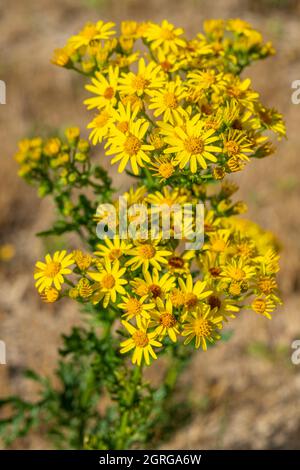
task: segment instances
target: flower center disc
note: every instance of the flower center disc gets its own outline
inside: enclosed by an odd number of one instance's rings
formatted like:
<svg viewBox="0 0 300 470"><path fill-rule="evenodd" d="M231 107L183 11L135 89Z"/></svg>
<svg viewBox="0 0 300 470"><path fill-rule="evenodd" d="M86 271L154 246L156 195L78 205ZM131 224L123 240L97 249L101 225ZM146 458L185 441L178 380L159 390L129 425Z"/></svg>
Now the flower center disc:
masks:
<svg viewBox="0 0 300 470"><path fill-rule="evenodd" d="M212 328L207 320L202 318L201 318L194 320L194 331L197 337L198 336L210 336L212 331Z"/></svg>
<svg viewBox="0 0 300 470"><path fill-rule="evenodd" d="M188 137L184 142L184 146L187 151L192 154L197 154L202 153L204 149L204 145L203 140L199 137Z"/></svg>
<svg viewBox="0 0 300 470"><path fill-rule="evenodd" d="M124 149L127 154L131 156L136 155L139 151L141 147L141 143L139 139L135 136L133 135L129 135L126 140L124 144Z"/></svg>
<svg viewBox="0 0 300 470"><path fill-rule="evenodd" d="M122 254L121 250L116 248L117 249L112 249L110 252L109 257L112 261L118 259Z"/></svg>
<svg viewBox="0 0 300 470"><path fill-rule="evenodd" d="M138 250L140 256L145 259L149 259L153 258L156 252L155 248L152 245L148 244L144 244L146 245L141 245Z"/></svg>
<svg viewBox="0 0 300 470"><path fill-rule="evenodd" d="M174 268L182 268L184 265L184 260L182 258L178 257L173 257L169 259L169 265Z"/></svg>
<svg viewBox="0 0 300 470"><path fill-rule="evenodd" d="M160 287L160 286L154 284L149 287L149 290L154 298L156 298L160 296L162 292L161 288Z"/></svg>
<svg viewBox="0 0 300 470"><path fill-rule="evenodd" d="M148 80L142 75L138 75L133 78L132 83L133 87L138 90L142 90L143 91L149 84L149 80Z"/></svg>
<svg viewBox="0 0 300 470"><path fill-rule="evenodd" d="M265 303L264 299L257 299L253 301L252 306L253 310L257 313L263 314L265 312L266 306L266 301Z"/></svg>
<svg viewBox="0 0 300 470"><path fill-rule="evenodd" d="M170 328L175 326L177 321L176 320L175 316L169 313L170 312L166 312L162 314L161 313L160 320L161 325L162 325L167 328Z"/></svg>
<svg viewBox="0 0 300 470"><path fill-rule="evenodd" d="M111 274L107 274L105 275L104 275L101 281L101 285L103 288L110 289L114 287L115 283L115 279L113 275Z"/></svg>
<svg viewBox="0 0 300 470"><path fill-rule="evenodd" d="M172 108L173 109L177 108L178 104L178 102L174 93L167 92L166 94L165 92L163 99L165 104L168 108Z"/></svg>
<svg viewBox="0 0 300 470"><path fill-rule="evenodd" d="M225 145L225 146L227 150L230 155L237 155L239 153L240 149L240 148L239 144L234 141L230 140Z"/></svg>
<svg viewBox="0 0 300 470"><path fill-rule="evenodd" d="M51 277L49 278L54 278L59 272L61 268L61 264L59 262L55 262L53 261L48 264L45 271L46 276Z"/></svg>
<svg viewBox="0 0 300 470"><path fill-rule="evenodd" d="M235 280L239 281L243 279L245 277L245 273L242 269L238 268L237 268L233 270L232 273L231 277Z"/></svg>
<svg viewBox="0 0 300 470"><path fill-rule="evenodd" d="M221 302L219 298L216 296L212 295L208 298L208 302L211 308L212 309L217 308L219 310L221 306Z"/></svg>
<svg viewBox="0 0 300 470"><path fill-rule="evenodd" d="M107 100L111 100L114 96L115 92L114 94L114 89L111 87L107 87L105 91L104 92L104 98L109 99Z"/></svg>
<svg viewBox="0 0 300 470"><path fill-rule="evenodd" d="M136 346L139 347L143 348L147 346L149 342L149 340L146 333L142 331L138 330L132 335L132 338Z"/></svg>
<svg viewBox="0 0 300 470"><path fill-rule="evenodd" d="M192 308L196 306L198 302L198 299L196 295L192 293L187 293L186 296L185 303L188 308Z"/></svg>
<svg viewBox="0 0 300 470"><path fill-rule="evenodd" d="M162 163L159 167L158 171L161 176L165 178L169 178L174 172L174 168L172 164L170 163Z"/></svg>
<svg viewBox="0 0 300 470"><path fill-rule="evenodd" d="M130 298L127 303L126 306L126 310L130 315L134 315L135 316L141 313L142 309L142 307L138 299L132 298Z"/></svg>
<svg viewBox="0 0 300 470"><path fill-rule="evenodd" d="M170 40L174 39L174 33L170 30L167 28L162 28L161 30L161 34L162 38L166 40Z"/></svg>

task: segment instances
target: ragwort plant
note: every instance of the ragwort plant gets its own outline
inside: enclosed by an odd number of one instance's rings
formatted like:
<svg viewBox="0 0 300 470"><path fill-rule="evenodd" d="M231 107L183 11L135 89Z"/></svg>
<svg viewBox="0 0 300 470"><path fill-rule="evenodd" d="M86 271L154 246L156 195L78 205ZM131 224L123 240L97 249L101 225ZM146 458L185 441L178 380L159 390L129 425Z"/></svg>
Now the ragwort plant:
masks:
<svg viewBox="0 0 300 470"><path fill-rule="evenodd" d="M27 375L40 383L40 398L34 403L12 396L1 401L1 406L10 406L0 428L4 441L8 444L34 427L40 427L53 439L58 447L97 449L124 449L153 445L171 430L172 396L179 376L196 349L204 350L225 338L222 328L248 310L269 319L280 301L276 279L278 268L278 247L274 237L254 223L238 216L246 211L245 202L232 200L239 187L226 179L227 175L241 171L254 160L270 156L275 151L269 137L274 133L280 138L285 135L285 126L279 112L263 105L249 78L241 78L241 71L254 61L272 55L274 51L271 43L264 43L260 33L240 19L204 21L204 31L191 40L187 39L182 28L177 28L165 20L161 23L125 21L121 23L120 33L117 37L113 23L88 24L62 48L55 50L53 64L78 72L87 78L85 87L89 95L83 104L94 113L87 127L90 131L89 142L83 139L77 127L66 129L64 136L58 135L45 139L38 137L21 140L16 158L20 166L19 175L30 184L37 186L39 197L51 196L55 202L58 216L52 227L39 235L61 235L69 232L78 234L80 242L70 249L47 254L44 260L36 263L34 278L39 295L44 302L51 303L67 297L78 304L83 314L82 326L73 328L63 339L57 373L60 384L57 388L48 380L31 371ZM171 239L145 237L135 240L119 237L98 239L95 226L106 218L106 212L97 209L101 203L119 204L107 173L90 154L90 146L101 145L113 165L118 165L118 172L130 175L136 181L123 196L129 208L135 204L179 205L202 202L205 207L203 247L187 251L171 229ZM155 362L160 365L164 373L160 386L154 387L144 377L145 368Z"/></svg>

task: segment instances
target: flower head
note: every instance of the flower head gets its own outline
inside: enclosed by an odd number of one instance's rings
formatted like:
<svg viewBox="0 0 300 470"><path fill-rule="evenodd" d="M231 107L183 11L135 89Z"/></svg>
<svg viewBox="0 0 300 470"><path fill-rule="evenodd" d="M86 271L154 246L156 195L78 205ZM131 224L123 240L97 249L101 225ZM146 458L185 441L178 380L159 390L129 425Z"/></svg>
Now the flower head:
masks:
<svg viewBox="0 0 300 470"><path fill-rule="evenodd" d="M71 273L73 271L68 267L74 263L73 254L69 254L64 250L62 251L56 251L53 256L53 257L48 253L45 258L45 262L38 261L35 266L36 266L34 277L36 281L35 285L40 293L54 284L54 285L57 290L61 290L61 286L64 282L64 276Z"/></svg>
<svg viewBox="0 0 300 470"><path fill-rule="evenodd" d="M161 48L165 54L171 52L176 53L180 47L185 47L186 43L185 40L180 37L183 33L183 28L177 28L166 20L163 20L161 25L156 24L152 23L148 26L145 32L144 36L150 44L151 48L154 50Z"/></svg>
<svg viewBox="0 0 300 470"><path fill-rule="evenodd" d="M205 130L203 128L203 123L200 118L200 115L196 115L190 120L186 121L185 128L179 127L175 127L175 135L167 136L165 140L169 147L164 152L168 154L175 154L175 164L179 166L182 170L188 163L192 173L196 173L198 167L206 169L207 167L207 161L216 162L218 158L213 154L221 152L221 148L214 144L219 138L213 129Z"/></svg>
<svg viewBox="0 0 300 470"><path fill-rule="evenodd" d="M117 306L126 312L122 315L128 320L130 320L133 318L142 318L149 319L150 317L149 311L153 310L155 307L155 303L146 303L146 297L138 298L129 295L122 297L123 302Z"/></svg>
<svg viewBox="0 0 300 470"><path fill-rule="evenodd" d="M137 328L133 326L133 325L126 321L122 321L123 326L127 329L131 336L130 338L126 340L121 343L121 354L126 353L134 349L132 359L132 363L140 366L143 360L145 361L146 365L150 365L151 359L157 359L157 357L153 347L160 347L163 345L158 341L156 340L157 332L148 332L148 322L137 319Z"/></svg>
<svg viewBox="0 0 300 470"><path fill-rule="evenodd" d="M108 74L107 78L106 76L99 72L95 74L96 78L92 78L92 84L86 85L86 89L96 95L96 97L89 98L84 101L84 104L86 104L88 109L99 108L97 109L108 108L115 104L117 100L116 96L118 83L119 71L118 67L109 67Z"/></svg>
<svg viewBox="0 0 300 470"><path fill-rule="evenodd" d="M163 115L163 119L165 122L169 122L174 125L182 122L182 118L186 113L181 105L181 101L184 97L186 92L184 87L182 83L178 80L173 82L172 81L167 83L166 86L161 89L157 90L149 91L149 95L151 96L149 108L154 110L154 115L155 117Z"/></svg>
<svg viewBox="0 0 300 470"><path fill-rule="evenodd" d="M159 339L161 339L168 335L172 342L177 342L177 335L179 334L178 321L173 311L173 306L170 300L164 302L159 298L157 301L157 310L153 310L151 313L151 321L149 325L154 327Z"/></svg>
<svg viewBox="0 0 300 470"><path fill-rule="evenodd" d="M135 242L135 246L130 250L129 250L128 254L132 258L126 262L126 266L130 266L134 270L142 267L144 271L148 270L151 265L159 271L162 269L162 265L167 264L167 257L173 253L159 245L159 240L148 240L144 242L140 241Z"/></svg>
<svg viewBox="0 0 300 470"><path fill-rule="evenodd" d="M150 162L149 152L153 150L153 146L146 143L144 137L150 124L144 119L138 119L138 120L129 124L128 128L128 132L124 133L115 126L111 129L111 134L108 140L107 145L110 149L105 151L107 155L115 155L112 160L112 164L119 162L119 166L118 171L122 173L129 162L131 165L132 170L136 176L139 172L139 168L143 168L147 162Z"/></svg>
<svg viewBox="0 0 300 470"><path fill-rule="evenodd" d="M118 260L116 260L112 263L107 259L105 259L103 269L99 272L88 272L91 279L95 280L98 284L98 289L95 293L93 298L95 303L102 301L105 308L111 302L115 303L117 298L117 294L125 295L125 290L123 286L127 284L127 280L123 279L123 275L126 273L126 268L120 268L120 264Z"/></svg>
<svg viewBox="0 0 300 470"><path fill-rule="evenodd" d="M83 46L88 46L92 41L97 40L104 40L110 37L116 33L111 29L115 26L113 22L104 23L103 21L99 21L95 24L91 23L87 23L84 27L78 34L71 37L68 43L77 49Z"/></svg>
<svg viewBox="0 0 300 470"><path fill-rule="evenodd" d="M159 89L163 86L164 80L164 73L159 65L152 61L151 61L147 66L143 58L139 60L137 73L130 72L122 74L120 80L120 84L118 88L122 95L133 95L142 96L147 93L151 90L155 89Z"/></svg>
<svg viewBox="0 0 300 470"><path fill-rule="evenodd" d="M218 331L222 328L222 316L216 316L214 310L211 310L209 305L204 304L200 306L186 318L186 321L184 325L182 335L187 337L184 343L189 344L195 338L195 348L197 349L201 346L204 351L208 350L207 349L207 342L214 343L215 341L220 339L220 335Z"/></svg>

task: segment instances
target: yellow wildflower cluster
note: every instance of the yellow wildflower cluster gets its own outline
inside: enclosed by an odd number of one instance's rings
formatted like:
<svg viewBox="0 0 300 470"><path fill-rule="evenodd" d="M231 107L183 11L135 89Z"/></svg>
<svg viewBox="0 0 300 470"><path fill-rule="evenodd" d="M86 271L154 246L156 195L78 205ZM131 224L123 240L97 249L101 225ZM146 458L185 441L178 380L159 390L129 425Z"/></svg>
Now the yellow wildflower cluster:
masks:
<svg viewBox="0 0 300 470"><path fill-rule="evenodd" d="M182 28L177 28L165 20L161 24L122 22L120 35L116 37L113 23L88 24L76 35L71 37L64 48L55 51L54 63L86 74L90 81L85 87L92 95L85 100L85 106L96 113L89 126L92 145L104 142L104 150L121 172L126 171L141 180L122 195L126 202L128 222L136 222L131 207L142 204L146 207L146 216L155 207L204 203L204 241L201 247L187 250L184 244L187 237L179 240L175 214L170 219L170 236L165 238L159 229L155 236L149 227L137 237L120 236L121 217L116 216L114 237L96 238L96 224L107 220L107 210L103 208L95 213L96 202L111 201L111 186L99 168L96 173L102 175L104 183L100 187L90 181L91 161L87 161L88 145L74 128L67 130L67 142L57 138L44 141L38 138L22 141L16 158L21 165L21 176L35 178L40 170L42 179L46 167L57 168L69 186L83 187L83 180L95 190L94 205L82 196L69 226L83 238L83 229L89 229L90 254L78 249L71 252L59 251L37 263L35 274L36 286L43 300L50 303L67 296L81 303L93 305L97 312L107 313L108 317L117 328L123 325L123 334L128 337L120 345L121 353L132 352L132 362L139 365L144 361L148 366L159 352L178 341L206 350L208 345L220 339L223 325L240 315L241 310L249 310L268 318L280 302L276 278L279 257L277 243L273 236L249 221L236 217L247 210L243 201L233 202L232 197L238 187L224 179L226 173L238 172L253 158L262 158L273 153L269 130L280 138L285 135L285 126L280 113L264 106L248 78L240 78L241 70L254 60L266 57L274 52L271 45L263 43L262 36L246 22L236 19L227 21L213 20L204 22L204 31L191 40L186 39ZM84 164L81 174L73 163L76 159ZM194 233L197 228L192 218L187 229ZM116 212L120 207L120 199L113 202Z"/></svg>
<svg viewBox="0 0 300 470"><path fill-rule="evenodd" d="M249 309L268 318L280 301L276 281L278 269L278 251L274 237L263 231L255 224L244 219L239 219L232 215L240 212L240 203L232 204L230 197L236 188L225 182L220 192L210 198L210 202L216 209L206 209L204 222L205 236L203 248L196 250L183 250L181 242L174 240L152 239L150 234L137 240L122 240L117 235L112 239L99 240L93 255L85 254L79 249L68 255L64 252L56 252L52 259L48 254L44 263L37 262L36 285L45 301L54 301L60 296L68 295L82 303L102 304L105 309L112 308L119 312L115 320L122 323L131 336L121 343L121 353L133 351L132 362L139 364L144 360L148 365L151 358L156 359L156 354L170 343L182 338L185 345L193 341L196 348L207 349L207 345L221 338L220 331L224 323L235 318L242 309ZM191 191L175 188L171 191L165 187L162 192L148 193L145 187L141 186L136 190L124 194L129 206L143 202L150 204L156 202L170 205L195 200L199 187ZM70 264L73 272L72 281L61 291L64 276L71 274Z"/></svg>
<svg viewBox="0 0 300 470"><path fill-rule="evenodd" d="M88 127L91 131L90 138L94 145L103 141L106 155L111 156L111 164L118 164L120 173L130 168L135 175L146 169L164 181L176 182L180 176L189 177L190 173L221 180L226 173L238 172L253 158L262 158L274 151L265 131L271 130L281 137L286 134L281 114L264 106L259 100L259 94L251 88L251 79L240 79L239 72L253 60L266 57L274 51L270 44L264 44L261 35L246 22L237 19L226 21L212 20L204 22L204 33L191 40L185 39L183 28L177 28L165 20L161 24L128 22L122 22L120 35L116 38L113 23L87 24L79 34L71 37L63 49L56 51L54 60L56 64L83 71L92 78L86 89L93 95L85 100L86 107L96 112ZM145 44L147 51L142 53L140 42Z"/></svg>

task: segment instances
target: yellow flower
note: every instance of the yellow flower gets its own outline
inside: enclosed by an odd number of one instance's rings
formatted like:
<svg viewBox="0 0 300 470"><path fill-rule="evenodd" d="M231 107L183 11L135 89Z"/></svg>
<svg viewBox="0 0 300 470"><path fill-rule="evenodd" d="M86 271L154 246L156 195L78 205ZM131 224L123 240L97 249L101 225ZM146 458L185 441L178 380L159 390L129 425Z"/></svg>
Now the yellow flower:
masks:
<svg viewBox="0 0 300 470"><path fill-rule="evenodd" d="M165 80L163 71L162 71L161 67L154 62L153 61L146 65L144 59L140 58L138 65L138 70L136 74L132 72L123 73L121 78L119 79L120 84L118 88L123 95L136 95L139 97L149 92L149 90L162 88Z"/></svg>
<svg viewBox="0 0 300 470"><path fill-rule="evenodd" d="M118 260L116 260L112 263L107 259L105 259L104 265L100 272L88 272L89 276L99 284L99 291L95 293L94 298L94 302L97 303L102 300L103 302L103 306L106 308L110 301L114 303L116 302L117 294L125 295L125 290L123 285L127 284L127 280L122 278L127 268L120 268L120 264Z"/></svg>
<svg viewBox="0 0 300 470"><path fill-rule="evenodd" d="M51 62L54 64L61 67L65 67L69 62L71 57L74 52L74 47L70 45L66 45L65 47L61 48L55 48Z"/></svg>
<svg viewBox="0 0 300 470"><path fill-rule="evenodd" d="M182 116L186 115L185 111L182 107L180 103L185 96L186 92L180 80L168 82L162 89L149 91L150 99L149 109L154 109L154 116L157 117L163 114L163 119L165 122L169 122L174 125L182 122Z"/></svg>
<svg viewBox="0 0 300 470"><path fill-rule="evenodd" d="M136 95L136 94L133 94L129 95L121 95L120 99L123 105L127 107L129 105L131 110L137 112L137 113L144 110L144 104L143 99Z"/></svg>
<svg viewBox="0 0 300 470"><path fill-rule="evenodd" d="M92 263L93 259L91 255L87 253L84 253L80 250L74 250L72 254L73 256L73 258L76 264L81 271L85 271L89 268Z"/></svg>
<svg viewBox="0 0 300 470"><path fill-rule="evenodd" d="M113 115L110 109L103 109L87 126L88 129L92 129L89 137L93 145L95 145L102 142L103 138L107 137L109 133L110 128L114 121Z"/></svg>
<svg viewBox="0 0 300 470"><path fill-rule="evenodd" d="M188 73L188 83L196 92L199 91L203 94L203 90L210 90L214 92L220 93L224 90L226 83L224 79L222 73L216 73L216 71L212 69L202 70L197 70L196 72L192 72Z"/></svg>
<svg viewBox="0 0 300 470"><path fill-rule="evenodd" d="M175 308L182 307L184 306L185 300L186 298L184 292L180 289L176 288L171 291L169 298L172 304Z"/></svg>
<svg viewBox="0 0 300 470"><path fill-rule="evenodd" d="M151 49L155 50L161 48L166 55L170 52L177 53L178 49L184 47L186 43L184 39L180 38L184 32L182 28L177 28L166 20L163 20L161 25L151 23L146 30L144 36L149 43L150 43Z"/></svg>
<svg viewBox="0 0 300 470"><path fill-rule="evenodd" d="M143 168L146 162L150 162L150 156L144 151L151 151L155 148L151 145L145 143L145 136L150 123L143 119L139 119L134 122L130 122L128 132L124 134L116 127L112 127L110 136L106 145L110 147L106 152L107 155L116 155L111 162L113 164L120 161L118 171L123 172L129 161L133 172L136 176L139 172L139 167Z"/></svg>
<svg viewBox="0 0 300 470"><path fill-rule="evenodd" d="M247 264L243 258L238 259L231 259L224 267L223 265L222 274L224 280L241 282L250 278L255 275L255 268Z"/></svg>
<svg viewBox="0 0 300 470"><path fill-rule="evenodd" d="M15 160L19 163L23 163L26 159L26 161L29 160L37 161L40 159L42 152L42 139L40 138L35 138L31 139L22 139L18 144L19 150L15 156Z"/></svg>
<svg viewBox="0 0 300 470"><path fill-rule="evenodd" d="M146 201L151 204L159 207L163 205L171 206L177 204L184 204L188 199L188 195L180 193L180 188L168 188L167 186L163 186L162 191L156 191L147 195Z"/></svg>
<svg viewBox="0 0 300 470"><path fill-rule="evenodd" d="M71 288L68 292L68 296L72 299L77 299L79 295L79 293L77 287L73 287L75 288Z"/></svg>
<svg viewBox="0 0 300 470"><path fill-rule="evenodd" d="M185 254L180 254L176 252L172 253L168 260L168 271L173 274L180 275L185 275L189 273L190 271L190 262L194 255L193 251L189 250L184 253Z"/></svg>
<svg viewBox="0 0 300 470"><path fill-rule="evenodd" d="M175 170L174 166L170 158L163 156L159 156L161 157L154 157L154 161L152 161L149 167L149 168L154 176L160 179L160 182L165 181L171 177L174 174Z"/></svg>
<svg viewBox="0 0 300 470"><path fill-rule="evenodd" d="M265 276L263 275L262 277L261 275L257 281L257 287L262 293L267 294L267 295L272 293L272 292L278 288L277 283L275 279L273 277L269 276Z"/></svg>
<svg viewBox="0 0 300 470"><path fill-rule="evenodd" d="M241 257L246 260L252 258L255 253L255 245L254 240L249 239L245 238L240 238L242 239L237 239L235 244L233 248L234 252Z"/></svg>
<svg viewBox="0 0 300 470"><path fill-rule="evenodd" d="M51 157L55 155L60 151L61 147L61 142L59 138L49 138L45 143L43 151L47 156Z"/></svg>
<svg viewBox="0 0 300 470"><path fill-rule="evenodd" d="M182 169L188 164L189 164L192 173L196 173L198 166L205 169L207 168L207 160L214 162L216 162L218 158L211 152L221 152L221 149L215 145L213 143L219 140L213 129L203 130L203 123L200 118L199 113L190 120L186 122L185 131L180 127L175 128L176 135L164 138L167 144L168 142L169 146L164 152L168 154L173 153L176 155L174 163Z"/></svg>
<svg viewBox="0 0 300 470"><path fill-rule="evenodd" d="M281 137L286 135L286 129L285 124L283 120L282 114L278 113L274 108L269 108L261 107L259 110L259 116L261 124L267 129L271 130L275 132Z"/></svg>
<svg viewBox="0 0 300 470"><path fill-rule="evenodd" d="M134 45L134 39L123 36L120 36L119 38L119 42L123 52L128 52L126 53L131 52Z"/></svg>
<svg viewBox="0 0 300 470"><path fill-rule="evenodd" d="M108 108L115 105L117 101L116 95L117 91L118 80L119 74L119 68L117 67L114 68L110 66L108 71L108 75L106 78L101 72L96 72L95 77L91 79L92 84L85 85L85 88L92 93L97 95L96 97L88 98L84 102L88 109L99 108L97 109Z"/></svg>
<svg viewBox="0 0 300 470"><path fill-rule="evenodd" d="M165 145L164 141L160 135L160 130L159 128L155 128L151 133L149 137L149 139L150 143L154 146L155 150L160 150Z"/></svg>
<svg viewBox="0 0 300 470"><path fill-rule="evenodd" d="M93 288L91 284L87 279L83 278L78 282L77 288L78 292L78 294L84 299L88 298L92 295L93 291Z"/></svg>
<svg viewBox="0 0 300 470"><path fill-rule="evenodd" d="M230 243L229 238L231 234L230 230L222 229L220 229L215 232L210 233L208 232L207 234L209 238L209 243L205 243L203 247L203 249L207 249L213 251L211 252L220 253L225 253L228 249L228 247Z"/></svg>
<svg viewBox="0 0 300 470"><path fill-rule="evenodd" d="M226 94L236 102L236 104L239 104L252 111L254 110L254 105L257 101L259 97L258 93L251 90L250 85L251 87L251 80L248 78L242 81L236 75L236 77L231 74L227 74L226 79L227 83L225 92L222 92L222 98L225 100Z"/></svg>
<svg viewBox="0 0 300 470"><path fill-rule="evenodd" d="M156 56L156 60L160 65L164 72L174 72L180 69L181 65L178 60L178 55L173 53L164 53L164 51L160 48L155 51Z"/></svg>
<svg viewBox="0 0 300 470"><path fill-rule="evenodd" d="M56 301L58 299L59 295L59 291L53 287L48 287L40 293L40 296L43 301L47 303L52 303Z"/></svg>
<svg viewBox="0 0 300 470"><path fill-rule="evenodd" d="M207 341L213 343L221 338L220 334L218 332L222 327L222 316L215 316L214 310L213 312L208 305L201 304L203 305L197 307L197 309L188 316L183 328L182 335L187 337L183 344L189 344L195 337L195 348L197 349L201 346L204 351L208 350L207 349Z"/></svg>
<svg viewBox="0 0 300 470"><path fill-rule="evenodd" d="M218 315L222 316L225 321L228 321L226 317L235 318L237 313L240 311L240 308L236 305L234 301L229 298L228 299L223 291L214 290L209 296L206 300L212 311L213 310L217 316ZM230 287L233 287L233 283L231 283ZM239 288L238 296L241 291ZM230 292L232 295L234 293Z"/></svg>
<svg viewBox="0 0 300 470"><path fill-rule="evenodd" d="M107 258L111 261L118 259L127 254L128 250L130 249L132 245L125 241L120 239L119 236L115 236L112 240L106 237L103 241L106 244L100 244L96 245L97 250L94 254L101 257Z"/></svg>
<svg viewBox="0 0 300 470"><path fill-rule="evenodd" d="M226 29L230 31L232 31L239 34L248 34L251 30L252 29L251 25L247 22L239 18L235 18L233 19L229 19L226 24Z"/></svg>
<svg viewBox="0 0 300 470"><path fill-rule="evenodd" d="M139 111L137 107L136 106L133 110L128 102L126 106L121 102L119 102L118 107L118 109L113 111L114 115L115 125L117 129L121 132L125 134L129 131L130 123L134 121Z"/></svg>
<svg viewBox="0 0 300 470"><path fill-rule="evenodd" d="M185 281L181 278L177 279L181 290L184 295L184 305L186 310L189 311L194 310L198 306L200 301L207 298L213 292L210 290L205 290L207 284L206 281L197 280L194 284L193 279L191 274L188 274Z"/></svg>
<svg viewBox="0 0 300 470"><path fill-rule="evenodd" d="M130 320L133 318L144 318L149 319L150 317L149 311L153 310L155 307L155 303L145 303L146 299L146 296L138 299L134 297L127 294L127 297L122 297L123 302L117 306L126 312L122 315L128 320Z"/></svg>
<svg viewBox="0 0 300 470"><path fill-rule="evenodd" d="M80 128L78 127L68 127L70 128L66 128L64 133L68 141L71 145L73 145L78 142L78 140L80 136Z"/></svg>
<svg viewBox="0 0 300 470"><path fill-rule="evenodd" d="M157 335L155 331L150 333L147 331L148 327L148 322L144 322L137 318L137 329L127 321L122 321L122 323L129 333L130 333L131 337L121 343L121 354L126 353L134 349L132 359L132 363L140 366L143 360L144 360L147 365L150 365L150 358L157 359L157 357L152 347L160 347L163 345L155 339Z"/></svg>
<svg viewBox="0 0 300 470"><path fill-rule="evenodd" d="M139 25L140 24L135 21L122 21L121 24L121 32L123 36L130 38L136 38L138 37Z"/></svg>
<svg viewBox="0 0 300 470"><path fill-rule="evenodd" d="M254 312L262 315L269 319L271 319L271 317L270 313L272 313L275 308L275 304L274 302L269 295L268 296L264 296L255 298L252 302L251 307Z"/></svg>
<svg viewBox="0 0 300 470"><path fill-rule="evenodd" d="M105 40L110 38L110 36L114 35L115 31L110 30L116 25L112 22L104 23L103 21L99 21L95 24L91 23L87 23L81 31L76 35L72 36L69 40L69 44L73 46L76 50L77 49L83 46L88 46L92 41L97 40Z"/></svg>
<svg viewBox="0 0 300 470"><path fill-rule="evenodd" d="M226 173L224 168L222 167L217 167L213 168L213 173L212 173L215 180L222 180L224 178Z"/></svg>
<svg viewBox="0 0 300 470"><path fill-rule="evenodd" d="M244 166L245 166L239 158L239 157L232 156L227 162L227 165L230 172L237 172L243 170Z"/></svg>
<svg viewBox="0 0 300 470"><path fill-rule="evenodd" d="M139 186L136 188L132 186L129 189L129 191L124 193L124 198L125 196L128 205L138 204L139 203L143 201L146 193L148 189L144 186Z"/></svg>
<svg viewBox="0 0 300 470"><path fill-rule="evenodd" d="M278 253L273 249L275 248L271 248L265 249L268 247L264 246L264 254L261 255L255 258L255 262L256 260L260 264L262 268L263 274L268 275L276 273L279 271L279 257Z"/></svg>
<svg viewBox="0 0 300 470"><path fill-rule="evenodd" d="M151 311L151 320L149 324L150 327L156 326L155 331L159 339L160 339L168 335L172 342L177 342L177 336L179 333L178 322L173 312L173 306L170 300L167 300L165 304L159 297L157 300L157 306L158 310Z"/></svg>
<svg viewBox="0 0 300 470"><path fill-rule="evenodd" d="M60 291L61 286L64 282L64 275L70 274L73 271L67 267L74 263L73 254L65 254L68 253L64 250L62 251L56 251L52 258L50 254L47 254L45 258L45 262L38 261L35 266L36 266L34 277L36 281L35 285L40 293L54 284L55 288Z"/></svg>
<svg viewBox="0 0 300 470"><path fill-rule="evenodd" d="M209 20L205 20L204 23L204 30L207 35L211 36L216 39L221 39L223 36L225 27L225 23L224 20L218 19L211 19Z"/></svg>
<svg viewBox="0 0 300 470"><path fill-rule="evenodd" d="M229 157L233 157L238 158L242 160L249 160L247 154L253 152L252 148L251 143L248 139L245 132L233 129L230 129L227 135L223 135L223 140L224 146L223 150Z"/></svg>
<svg viewBox="0 0 300 470"><path fill-rule="evenodd" d="M144 279L139 278L135 278L131 283L133 290L138 296L142 297L147 296L151 299L155 300L159 298L164 298L167 293L174 287L175 277L170 275L169 273L164 273L161 278L157 269L153 268L152 274L147 270L143 270Z"/></svg>
<svg viewBox="0 0 300 470"><path fill-rule="evenodd" d="M148 241L143 242L135 241L135 247L129 250L127 254L132 258L126 262L126 266L131 266L132 271L142 267L144 271L148 270L151 265L159 271L162 269L161 264L167 264L167 259L165 259L173 253L159 246L159 240L154 240Z"/></svg>

